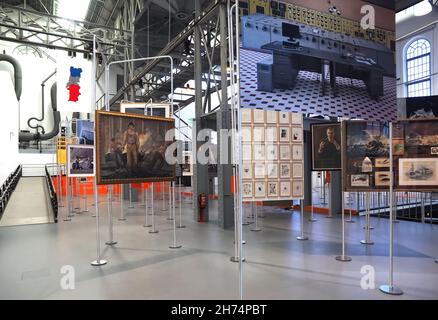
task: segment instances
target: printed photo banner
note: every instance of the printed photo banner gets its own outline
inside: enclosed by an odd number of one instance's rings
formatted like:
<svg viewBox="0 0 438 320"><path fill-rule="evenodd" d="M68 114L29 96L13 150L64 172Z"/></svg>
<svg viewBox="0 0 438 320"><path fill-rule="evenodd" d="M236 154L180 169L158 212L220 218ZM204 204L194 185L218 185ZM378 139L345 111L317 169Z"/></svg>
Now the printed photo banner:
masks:
<svg viewBox="0 0 438 320"><path fill-rule="evenodd" d="M75 112L88 113L92 112L91 94L92 68L92 62L81 58L57 57L57 93L58 111L65 112Z"/></svg>

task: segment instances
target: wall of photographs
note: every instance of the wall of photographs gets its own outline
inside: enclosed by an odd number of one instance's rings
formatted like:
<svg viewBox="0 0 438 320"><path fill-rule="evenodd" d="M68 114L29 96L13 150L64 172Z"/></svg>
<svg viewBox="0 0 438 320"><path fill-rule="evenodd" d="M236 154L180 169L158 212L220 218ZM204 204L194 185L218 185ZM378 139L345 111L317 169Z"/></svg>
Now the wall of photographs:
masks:
<svg viewBox="0 0 438 320"><path fill-rule="evenodd" d="M388 189L390 181L389 138L389 124L384 122L362 121L344 121L343 126L343 166L344 190L349 191L366 191L382 189Z"/></svg>
<svg viewBox="0 0 438 320"><path fill-rule="evenodd" d="M297 113L271 111L243 108L242 113L242 124L243 196L245 200L269 201L280 200L303 199L304 195L303 129L303 120L302 115Z"/></svg>
<svg viewBox="0 0 438 320"><path fill-rule="evenodd" d="M438 189L438 121L435 119L426 119L422 120L406 120L398 121L393 124L393 138L392 142L395 184L395 188L399 190L412 190L433 191Z"/></svg>

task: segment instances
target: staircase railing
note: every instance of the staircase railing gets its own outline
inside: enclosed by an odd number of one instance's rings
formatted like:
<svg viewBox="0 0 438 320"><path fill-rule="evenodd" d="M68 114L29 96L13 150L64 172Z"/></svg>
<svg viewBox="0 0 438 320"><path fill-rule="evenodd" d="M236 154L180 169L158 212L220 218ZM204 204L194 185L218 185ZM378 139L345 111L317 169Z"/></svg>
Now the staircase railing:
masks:
<svg viewBox="0 0 438 320"><path fill-rule="evenodd" d="M48 167L49 166L45 165L45 177L47 186L49 193L50 202L54 216L54 222L57 223L58 221L58 199L53 183L51 174L49 172Z"/></svg>

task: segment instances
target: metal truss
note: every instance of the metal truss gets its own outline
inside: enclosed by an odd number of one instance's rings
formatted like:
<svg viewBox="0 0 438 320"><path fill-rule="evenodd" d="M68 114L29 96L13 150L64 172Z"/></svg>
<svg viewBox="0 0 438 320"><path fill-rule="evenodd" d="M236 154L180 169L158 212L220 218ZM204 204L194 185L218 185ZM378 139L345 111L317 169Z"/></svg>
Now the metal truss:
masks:
<svg viewBox="0 0 438 320"><path fill-rule="evenodd" d="M131 29L115 28L82 21L77 21L18 7L0 3L0 40L10 41L25 44L32 46L86 53L90 53L92 49L93 36L96 35L96 37L105 48L102 53L109 55L113 55L120 58L124 57L126 47L130 49L131 37Z"/></svg>

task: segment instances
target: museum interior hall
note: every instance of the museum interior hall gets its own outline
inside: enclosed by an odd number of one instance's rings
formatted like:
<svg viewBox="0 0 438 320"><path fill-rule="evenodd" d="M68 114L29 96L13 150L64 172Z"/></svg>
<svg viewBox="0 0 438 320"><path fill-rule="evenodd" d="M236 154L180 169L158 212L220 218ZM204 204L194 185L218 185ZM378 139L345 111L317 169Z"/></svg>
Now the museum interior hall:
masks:
<svg viewBox="0 0 438 320"><path fill-rule="evenodd" d="M438 300L438 73L438 0L187 0L6 0L0 2L0 86L3 100L0 120L0 300Z"/></svg>

